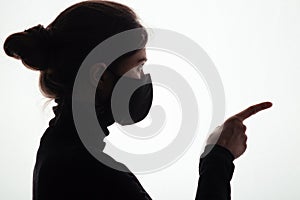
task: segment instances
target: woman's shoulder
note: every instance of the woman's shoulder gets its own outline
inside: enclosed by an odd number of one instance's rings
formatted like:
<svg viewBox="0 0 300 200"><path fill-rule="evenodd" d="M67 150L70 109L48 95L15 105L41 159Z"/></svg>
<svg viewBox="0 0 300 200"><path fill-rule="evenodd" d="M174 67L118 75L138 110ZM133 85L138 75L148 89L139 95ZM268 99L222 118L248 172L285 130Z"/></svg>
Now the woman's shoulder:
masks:
<svg viewBox="0 0 300 200"><path fill-rule="evenodd" d="M89 152L83 147L77 146L69 147L59 151L54 152L46 157L43 161L42 165L46 168L52 171L59 172L63 173L64 175L71 174L69 175L76 174L82 174L86 176L90 176L94 177L98 175L103 177L103 176L107 175L111 177L115 175L119 176L122 174L131 174L130 170L122 163L117 161L109 155L103 152L99 151L99 153L96 157Z"/></svg>
<svg viewBox="0 0 300 200"><path fill-rule="evenodd" d="M43 185L48 189L58 188L65 194L71 194L74 196L85 194L90 194L93 196L101 194L101 197L110 197L114 196L119 197L128 197L128 199L132 199L138 197L144 198L145 196L149 196L133 173L132 174L125 165L117 161L110 156L102 152L103 159L106 159L106 164L100 161L88 152L80 148L77 148L69 148L65 151L48 156L41 164L41 169L36 178L39 182L39 186ZM105 165L109 163L114 165L113 166ZM122 168L129 171L118 170Z"/></svg>

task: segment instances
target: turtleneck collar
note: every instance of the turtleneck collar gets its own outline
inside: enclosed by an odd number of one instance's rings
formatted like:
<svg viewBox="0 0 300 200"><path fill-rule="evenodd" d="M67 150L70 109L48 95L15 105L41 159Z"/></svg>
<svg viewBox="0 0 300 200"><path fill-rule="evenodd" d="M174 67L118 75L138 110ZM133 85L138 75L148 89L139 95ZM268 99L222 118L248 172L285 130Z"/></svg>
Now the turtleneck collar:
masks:
<svg viewBox="0 0 300 200"><path fill-rule="evenodd" d="M73 125L74 123L72 111L72 98L70 97L62 97L64 98L59 98L55 99L55 102L58 104L52 108L55 115L55 117L49 122L49 126L54 126L58 123L70 123L70 121ZM103 121L99 114L97 117L101 127L103 130L106 136L109 135L109 129L108 131L107 126L104 119Z"/></svg>
<svg viewBox="0 0 300 200"><path fill-rule="evenodd" d="M63 146L67 144L73 145L74 144L78 144L82 145L82 143L76 129L73 117L72 110L72 101L70 97L66 97L62 98L58 98L54 101L58 104L52 108L53 111L55 115L49 122L49 127L41 139L41 143L45 144L46 146L50 145L51 147L59 145ZM101 121L99 117L98 116L98 120L103 131L106 136L109 134L109 131L102 121Z"/></svg>

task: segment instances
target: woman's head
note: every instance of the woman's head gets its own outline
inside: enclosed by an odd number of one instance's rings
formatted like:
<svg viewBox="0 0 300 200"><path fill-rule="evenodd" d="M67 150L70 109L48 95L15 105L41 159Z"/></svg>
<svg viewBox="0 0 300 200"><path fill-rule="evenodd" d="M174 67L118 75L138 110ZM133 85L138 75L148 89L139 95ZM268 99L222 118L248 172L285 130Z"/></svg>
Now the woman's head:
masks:
<svg viewBox="0 0 300 200"><path fill-rule="evenodd" d="M45 28L40 25L31 28L24 31L13 34L8 37L4 43L4 47L6 54L15 58L22 60L23 64L30 69L41 71L39 83L41 91L46 97L53 98L60 98L71 94L75 78L81 63L91 50L104 40L116 34L130 29L139 28L143 28L137 16L129 7L115 2L105 1L84 1L71 6L59 14L57 18ZM126 72L129 67L124 66L124 62L132 60L131 56L145 57L144 50L138 50L125 54L116 60L109 66L122 73ZM147 35L145 30L143 39L146 44Z"/></svg>

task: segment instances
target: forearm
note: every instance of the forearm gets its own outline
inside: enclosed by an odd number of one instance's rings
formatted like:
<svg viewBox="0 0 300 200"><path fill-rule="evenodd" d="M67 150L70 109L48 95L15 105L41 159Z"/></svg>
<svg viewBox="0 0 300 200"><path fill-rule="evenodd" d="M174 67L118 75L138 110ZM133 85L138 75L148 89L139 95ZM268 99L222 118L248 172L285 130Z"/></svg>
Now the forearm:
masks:
<svg viewBox="0 0 300 200"><path fill-rule="evenodd" d="M233 163L234 158L230 151L219 145L209 145L205 147L205 150L201 157L209 152L206 156L200 159L199 169L199 173L200 177L199 178L197 192L196 196L196 200L231 200L231 192L230 183L233 173L235 167ZM213 148L210 152L210 150L213 146Z"/></svg>

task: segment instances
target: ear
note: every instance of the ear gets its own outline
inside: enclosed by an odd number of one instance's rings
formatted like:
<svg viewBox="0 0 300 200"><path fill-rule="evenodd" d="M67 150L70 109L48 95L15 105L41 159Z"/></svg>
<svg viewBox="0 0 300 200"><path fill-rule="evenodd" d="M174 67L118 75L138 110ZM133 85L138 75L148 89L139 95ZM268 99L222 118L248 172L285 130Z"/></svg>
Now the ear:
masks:
<svg viewBox="0 0 300 200"><path fill-rule="evenodd" d="M90 77L90 83L95 87L99 86L97 85L99 84L101 85L103 81L103 76L105 75L104 72L106 68L107 67L105 63L97 63L90 67L89 75Z"/></svg>

